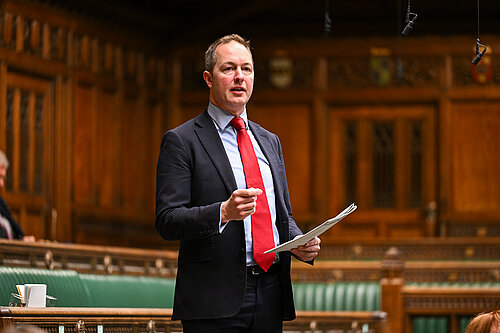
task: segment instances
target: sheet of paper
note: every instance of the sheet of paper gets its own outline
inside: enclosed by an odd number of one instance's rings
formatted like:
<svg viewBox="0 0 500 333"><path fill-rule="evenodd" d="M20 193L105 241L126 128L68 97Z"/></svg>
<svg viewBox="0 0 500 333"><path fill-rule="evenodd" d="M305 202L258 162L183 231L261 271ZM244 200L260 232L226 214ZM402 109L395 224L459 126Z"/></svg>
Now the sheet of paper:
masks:
<svg viewBox="0 0 500 333"><path fill-rule="evenodd" d="M46 290L47 286L44 284L25 284L26 290L25 289L26 305L28 307L46 307Z"/></svg>
<svg viewBox="0 0 500 333"><path fill-rule="evenodd" d="M357 209L356 203L353 203L336 216L324 222L310 231L305 234L295 238L289 241L269 250L264 252L265 253L279 252L288 251L299 246L304 245L309 241L320 235L347 216Z"/></svg>

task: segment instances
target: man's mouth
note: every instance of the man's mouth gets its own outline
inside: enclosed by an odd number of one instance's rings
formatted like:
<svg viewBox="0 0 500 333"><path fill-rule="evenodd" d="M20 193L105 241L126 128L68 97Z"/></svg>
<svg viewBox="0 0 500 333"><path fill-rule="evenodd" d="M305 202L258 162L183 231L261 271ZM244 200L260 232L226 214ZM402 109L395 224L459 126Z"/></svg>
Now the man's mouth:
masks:
<svg viewBox="0 0 500 333"><path fill-rule="evenodd" d="M240 92L244 92L245 90L244 88L240 87L235 87L229 90L231 91Z"/></svg>

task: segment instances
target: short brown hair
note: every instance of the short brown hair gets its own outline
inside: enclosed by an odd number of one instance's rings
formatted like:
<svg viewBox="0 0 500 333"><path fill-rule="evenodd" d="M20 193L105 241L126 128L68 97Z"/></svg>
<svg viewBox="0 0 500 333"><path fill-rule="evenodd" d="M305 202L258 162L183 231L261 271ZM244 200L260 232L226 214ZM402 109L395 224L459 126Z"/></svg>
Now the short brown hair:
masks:
<svg viewBox="0 0 500 333"><path fill-rule="evenodd" d="M500 327L500 309L495 311L488 312L486 313L482 313L473 318L466 328L465 333L490 333L492 327L495 328Z"/></svg>
<svg viewBox="0 0 500 333"><path fill-rule="evenodd" d="M216 51L218 46L224 44L230 43L230 42L234 41L246 47L251 55L250 41L245 39L237 34L231 34L222 37L213 42L208 48L205 53L205 71L212 73L217 60Z"/></svg>

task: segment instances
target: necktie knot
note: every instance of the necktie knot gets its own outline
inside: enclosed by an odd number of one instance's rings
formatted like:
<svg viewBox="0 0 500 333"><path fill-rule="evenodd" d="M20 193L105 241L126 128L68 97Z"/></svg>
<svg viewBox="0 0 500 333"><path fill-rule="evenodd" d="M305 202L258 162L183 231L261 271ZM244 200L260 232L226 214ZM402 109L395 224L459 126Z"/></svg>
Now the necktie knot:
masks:
<svg viewBox="0 0 500 333"><path fill-rule="evenodd" d="M245 129L246 129L244 121L241 117L233 117L231 121L232 126L238 131Z"/></svg>

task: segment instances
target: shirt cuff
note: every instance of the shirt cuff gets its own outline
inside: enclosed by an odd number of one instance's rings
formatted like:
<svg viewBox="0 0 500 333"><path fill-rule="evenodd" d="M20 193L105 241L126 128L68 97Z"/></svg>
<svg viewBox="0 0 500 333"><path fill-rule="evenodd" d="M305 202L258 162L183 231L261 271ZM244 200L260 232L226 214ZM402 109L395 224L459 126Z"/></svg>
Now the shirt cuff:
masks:
<svg viewBox="0 0 500 333"><path fill-rule="evenodd" d="M229 222L229 221L225 223L222 223L222 203L220 207L219 222L219 234L221 234Z"/></svg>

